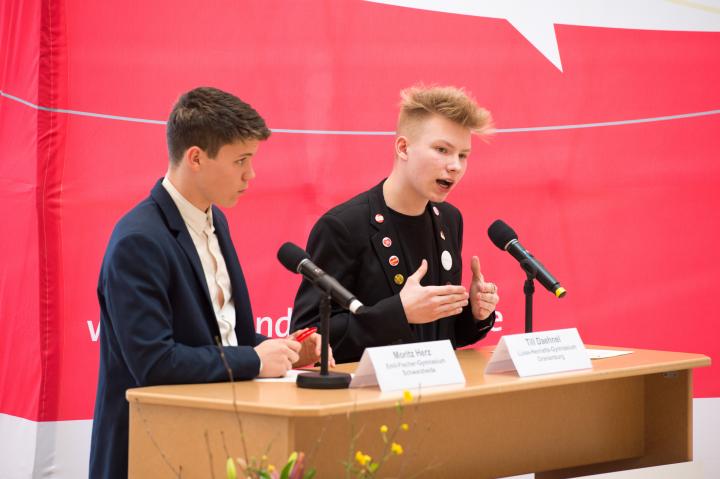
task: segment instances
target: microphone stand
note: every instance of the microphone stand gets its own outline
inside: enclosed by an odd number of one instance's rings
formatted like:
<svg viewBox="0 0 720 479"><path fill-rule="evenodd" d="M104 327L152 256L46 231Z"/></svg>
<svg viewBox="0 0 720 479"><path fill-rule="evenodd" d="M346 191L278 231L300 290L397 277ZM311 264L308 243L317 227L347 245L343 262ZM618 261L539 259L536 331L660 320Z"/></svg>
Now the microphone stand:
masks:
<svg viewBox="0 0 720 479"><path fill-rule="evenodd" d="M350 374L338 372L329 372L328 368L329 356L329 325L331 310L332 297L329 291L322 290L323 294L320 303L319 309L321 321L320 325L321 343L321 367L320 372L311 372L299 374L296 381L297 386L301 388L320 389L337 389L348 388L351 380Z"/></svg>
<svg viewBox="0 0 720 479"><path fill-rule="evenodd" d="M526 273L527 278L524 283L523 291L525 296L525 333L531 333L533 330L533 295L535 291L534 281L536 277L537 272L531 263L523 261L521 263L522 268Z"/></svg>

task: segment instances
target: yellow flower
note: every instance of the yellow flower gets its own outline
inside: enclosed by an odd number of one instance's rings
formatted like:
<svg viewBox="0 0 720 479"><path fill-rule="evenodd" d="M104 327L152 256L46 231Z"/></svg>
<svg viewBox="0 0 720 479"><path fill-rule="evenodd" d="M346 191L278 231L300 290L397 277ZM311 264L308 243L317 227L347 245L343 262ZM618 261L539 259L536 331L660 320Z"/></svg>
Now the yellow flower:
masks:
<svg viewBox="0 0 720 479"><path fill-rule="evenodd" d="M380 432L384 434L388 432L388 427L386 425L382 425L380 428Z"/></svg>
<svg viewBox="0 0 720 479"><path fill-rule="evenodd" d="M413 399L413 397L412 393L408 390L404 390L403 393L403 399L405 403L411 403Z"/></svg>
<svg viewBox="0 0 720 479"><path fill-rule="evenodd" d="M397 443L393 442L391 445L391 451L393 454L400 455L403 453L403 449L401 445Z"/></svg>
<svg viewBox="0 0 720 479"><path fill-rule="evenodd" d="M265 455L262 455L261 460L263 462L267 461L268 459L269 458Z"/></svg>
<svg viewBox="0 0 720 479"><path fill-rule="evenodd" d="M371 456L364 454L360 451L358 450L356 453L355 458L358 463L362 466L366 466L371 460Z"/></svg>
<svg viewBox="0 0 720 479"><path fill-rule="evenodd" d="M271 473L275 471L275 466L271 464L269 464L267 468L267 472L270 473Z"/></svg>
<svg viewBox="0 0 720 479"><path fill-rule="evenodd" d="M401 429L404 431L408 431L409 429L409 425L406 423L402 423L401 425Z"/></svg>

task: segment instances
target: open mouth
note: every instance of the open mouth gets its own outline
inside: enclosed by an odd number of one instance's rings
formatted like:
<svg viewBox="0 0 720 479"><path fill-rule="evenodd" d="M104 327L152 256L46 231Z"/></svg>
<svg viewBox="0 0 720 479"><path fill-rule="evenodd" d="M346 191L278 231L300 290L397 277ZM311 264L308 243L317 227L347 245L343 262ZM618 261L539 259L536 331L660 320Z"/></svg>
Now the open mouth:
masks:
<svg viewBox="0 0 720 479"><path fill-rule="evenodd" d="M450 189L452 186L454 182L451 180L443 179L439 179L435 181L441 188L446 189Z"/></svg>

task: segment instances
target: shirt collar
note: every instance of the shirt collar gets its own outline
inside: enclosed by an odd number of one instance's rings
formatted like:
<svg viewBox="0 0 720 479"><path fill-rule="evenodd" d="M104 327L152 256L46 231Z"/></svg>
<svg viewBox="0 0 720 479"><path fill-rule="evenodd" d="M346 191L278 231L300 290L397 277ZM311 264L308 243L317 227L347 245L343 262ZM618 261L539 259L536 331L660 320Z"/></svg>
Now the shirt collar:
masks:
<svg viewBox="0 0 720 479"><path fill-rule="evenodd" d="M165 188L173 200L179 211L186 225L199 234L203 232L208 223L214 232L212 213L212 207L208 208L207 213L197 208L180 193L171 182L166 175L162 182L163 187Z"/></svg>

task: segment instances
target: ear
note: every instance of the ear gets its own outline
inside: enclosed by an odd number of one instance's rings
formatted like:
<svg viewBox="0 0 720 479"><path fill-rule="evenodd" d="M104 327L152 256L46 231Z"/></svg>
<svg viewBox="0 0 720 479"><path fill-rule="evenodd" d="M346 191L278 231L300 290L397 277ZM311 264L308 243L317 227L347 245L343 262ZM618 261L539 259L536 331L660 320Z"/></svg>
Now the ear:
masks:
<svg viewBox="0 0 720 479"><path fill-rule="evenodd" d="M408 140L406 136L400 136L396 137L395 142L395 151L396 157L403 161L407 161L408 157L407 153L408 147Z"/></svg>
<svg viewBox="0 0 720 479"><path fill-rule="evenodd" d="M204 154L203 150L196 146L192 146L185 150L182 160L182 164L183 163L193 171L197 171L200 167L201 161Z"/></svg>

